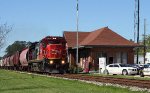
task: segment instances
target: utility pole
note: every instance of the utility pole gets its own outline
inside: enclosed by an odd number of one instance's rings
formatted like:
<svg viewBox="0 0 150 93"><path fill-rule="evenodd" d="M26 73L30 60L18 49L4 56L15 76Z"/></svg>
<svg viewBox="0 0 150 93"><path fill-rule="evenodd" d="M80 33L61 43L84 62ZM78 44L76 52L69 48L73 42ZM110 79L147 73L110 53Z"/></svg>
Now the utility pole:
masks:
<svg viewBox="0 0 150 93"><path fill-rule="evenodd" d="M76 38L77 36L76 41L76 48L77 46L76 53L76 59L77 71L78 74L78 50L79 52L78 47L79 47L78 42L78 27L79 15L79 11L78 0L77 0L77 4L76 9L77 7L77 11L76 14L77 12L76 19L77 17L76 24L76 31L77 29Z"/></svg>
<svg viewBox="0 0 150 93"><path fill-rule="evenodd" d="M137 30L137 44L139 44L139 31L140 27L139 29L140 23L140 15L139 17L140 11L139 12L140 8L140 1L139 0L135 0L135 8L134 21L134 28L136 32ZM138 61L139 56L138 52L139 54L139 49L138 47L136 52L137 54L137 58L136 62L138 65L139 61L138 63L139 59ZM134 31L134 33L135 33L135 32Z"/></svg>
<svg viewBox="0 0 150 93"><path fill-rule="evenodd" d="M146 44L145 40L146 34L146 19L144 19L144 63L145 65L145 61L146 49Z"/></svg>
<svg viewBox="0 0 150 93"><path fill-rule="evenodd" d="M136 9L137 10L136 0L135 1L135 5L134 18L134 42L136 42L136 40L137 28L136 29L137 25L137 17L136 19L137 15L136 17L137 13Z"/></svg>

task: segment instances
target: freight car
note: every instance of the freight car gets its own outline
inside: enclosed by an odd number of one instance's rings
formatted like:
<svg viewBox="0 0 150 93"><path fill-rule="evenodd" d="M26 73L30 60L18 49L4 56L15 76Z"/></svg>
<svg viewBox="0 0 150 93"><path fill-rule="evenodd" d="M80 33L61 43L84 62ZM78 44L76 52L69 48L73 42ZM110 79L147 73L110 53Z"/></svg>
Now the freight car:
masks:
<svg viewBox="0 0 150 93"><path fill-rule="evenodd" d="M1 58L0 61L0 66L1 68L3 64L1 63L3 62Z"/></svg>
<svg viewBox="0 0 150 93"><path fill-rule="evenodd" d="M37 42L31 43L29 46L20 52L16 52L15 54L10 56L3 59L3 65L8 68L12 68L16 70L21 70L36 71L40 72L55 73L63 73L68 71L69 63L67 63L66 56L66 42L64 38L63 37L53 36L48 36Z"/></svg>
<svg viewBox="0 0 150 93"><path fill-rule="evenodd" d="M20 55L20 51L17 51L17 52L13 54L13 60L14 68L12 69L16 70L19 70L20 64L20 60L19 59Z"/></svg>

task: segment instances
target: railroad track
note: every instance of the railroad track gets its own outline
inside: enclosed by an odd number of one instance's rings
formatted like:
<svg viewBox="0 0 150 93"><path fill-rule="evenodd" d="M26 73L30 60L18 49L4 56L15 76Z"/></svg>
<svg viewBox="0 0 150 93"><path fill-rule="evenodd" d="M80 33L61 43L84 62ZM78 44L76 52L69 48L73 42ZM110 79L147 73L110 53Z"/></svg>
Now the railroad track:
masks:
<svg viewBox="0 0 150 93"><path fill-rule="evenodd" d="M89 81L93 81L105 83L117 84L122 85L128 86L132 86L141 88L145 88L150 89L150 80L140 80L134 79L120 78L107 77L101 76L91 76L79 74L66 74L62 75L58 74L52 74L52 76L59 77L67 78L72 79L76 79Z"/></svg>

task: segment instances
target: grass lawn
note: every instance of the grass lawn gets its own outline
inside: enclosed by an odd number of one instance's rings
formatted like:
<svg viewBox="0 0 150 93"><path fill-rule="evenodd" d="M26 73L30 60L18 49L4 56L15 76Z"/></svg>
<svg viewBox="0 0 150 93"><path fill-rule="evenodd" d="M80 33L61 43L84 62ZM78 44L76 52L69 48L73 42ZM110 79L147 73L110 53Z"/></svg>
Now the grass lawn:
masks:
<svg viewBox="0 0 150 93"><path fill-rule="evenodd" d="M134 92L127 89L113 87L111 86L99 86L91 84L89 84L81 82L75 80L73 81L60 79L44 77L40 76L35 76L23 73L22 74L12 71L0 70L0 93L147 93L145 92Z"/></svg>

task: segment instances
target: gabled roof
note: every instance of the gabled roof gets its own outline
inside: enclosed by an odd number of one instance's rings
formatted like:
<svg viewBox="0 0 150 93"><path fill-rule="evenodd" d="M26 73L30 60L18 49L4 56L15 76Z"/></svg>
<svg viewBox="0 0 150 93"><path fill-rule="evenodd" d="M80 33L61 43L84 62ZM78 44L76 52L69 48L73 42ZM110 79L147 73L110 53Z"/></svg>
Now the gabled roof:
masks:
<svg viewBox="0 0 150 93"><path fill-rule="evenodd" d="M131 47L135 47L139 45L135 43L126 39L118 34L114 32L110 29L107 27L105 27L91 32L79 32L79 45L82 46L118 46L127 47L125 46ZM72 47L72 48L76 46L76 32L64 32L64 36L67 42L68 46L68 47Z"/></svg>
<svg viewBox="0 0 150 93"><path fill-rule="evenodd" d="M77 33L77 32L65 31L64 32L64 36L67 42L68 47L75 47L77 43L76 37ZM83 41L90 33L91 32L78 32L78 36L79 37L78 40L79 43Z"/></svg>

